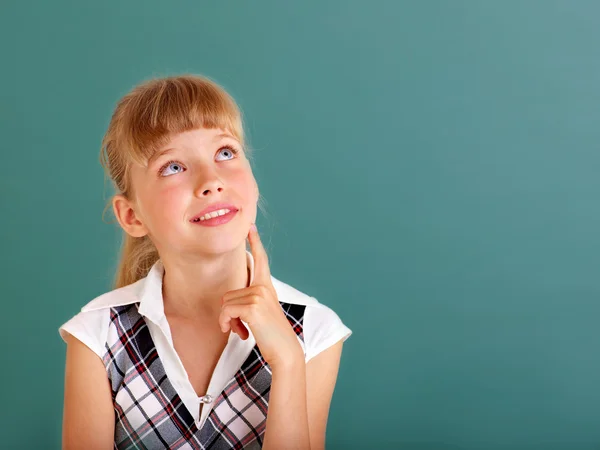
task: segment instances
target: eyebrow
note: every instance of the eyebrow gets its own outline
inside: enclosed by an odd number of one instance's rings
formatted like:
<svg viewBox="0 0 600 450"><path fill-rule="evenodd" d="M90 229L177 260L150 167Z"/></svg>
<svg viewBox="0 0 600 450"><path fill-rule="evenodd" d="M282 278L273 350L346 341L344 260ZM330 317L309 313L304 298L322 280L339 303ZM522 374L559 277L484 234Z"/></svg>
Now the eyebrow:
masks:
<svg viewBox="0 0 600 450"><path fill-rule="evenodd" d="M148 167L156 160L166 154L172 153L173 152L177 150L177 148L169 148L156 152L148 159L147 166ZM213 142L215 142L224 138L230 138L236 140L236 138L230 134L228 133L222 133L217 135L213 138Z"/></svg>

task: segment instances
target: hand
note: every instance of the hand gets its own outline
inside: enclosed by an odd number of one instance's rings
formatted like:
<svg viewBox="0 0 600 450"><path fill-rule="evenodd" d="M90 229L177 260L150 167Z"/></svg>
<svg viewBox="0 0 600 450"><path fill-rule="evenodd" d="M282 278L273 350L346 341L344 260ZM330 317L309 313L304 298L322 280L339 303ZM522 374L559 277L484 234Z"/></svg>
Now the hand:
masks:
<svg viewBox="0 0 600 450"><path fill-rule="evenodd" d="M254 224L249 231L248 238L254 260L254 275L253 280L249 287L228 292L223 296L219 322L221 329L225 334L231 330L236 333L244 340L250 335L241 320L247 323L253 334L263 357L271 367L296 363L300 360L304 361L304 355L296 334L281 307L275 289L272 284L267 255Z"/></svg>

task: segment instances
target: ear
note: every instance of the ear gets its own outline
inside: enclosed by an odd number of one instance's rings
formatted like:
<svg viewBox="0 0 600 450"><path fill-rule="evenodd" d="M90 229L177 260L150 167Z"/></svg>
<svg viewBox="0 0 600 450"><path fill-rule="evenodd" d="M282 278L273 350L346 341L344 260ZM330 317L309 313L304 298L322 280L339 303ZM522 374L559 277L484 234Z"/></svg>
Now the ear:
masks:
<svg viewBox="0 0 600 450"><path fill-rule="evenodd" d="M142 237L148 234L148 230L137 217L132 203L122 194L118 194L113 197L112 203L114 214L124 231L133 237Z"/></svg>

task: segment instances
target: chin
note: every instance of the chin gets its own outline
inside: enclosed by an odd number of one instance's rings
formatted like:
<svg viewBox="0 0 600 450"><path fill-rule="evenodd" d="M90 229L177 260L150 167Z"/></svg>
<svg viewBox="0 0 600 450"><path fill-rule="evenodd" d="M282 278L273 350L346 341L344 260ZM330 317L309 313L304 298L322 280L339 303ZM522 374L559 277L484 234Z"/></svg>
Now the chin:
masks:
<svg viewBox="0 0 600 450"><path fill-rule="evenodd" d="M246 236L239 236L232 234L221 236L216 236L212 239L208 240L205 242L199 242L194 245L194 250L201 252L201 253L217 255L234 251L242 246L245 248L245 240Z"/></svg>

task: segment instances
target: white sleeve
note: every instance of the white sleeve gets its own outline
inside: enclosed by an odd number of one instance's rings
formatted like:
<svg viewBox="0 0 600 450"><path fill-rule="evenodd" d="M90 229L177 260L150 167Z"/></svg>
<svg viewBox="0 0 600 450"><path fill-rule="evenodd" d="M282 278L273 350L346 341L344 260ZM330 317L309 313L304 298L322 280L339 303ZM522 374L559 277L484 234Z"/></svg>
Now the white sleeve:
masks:
<svg viewBox="0 0 600 450"><path fill-rule="evenodd" d="M306 362L324 350L341 340L345 341L352 334L352 330L346 326L332 309L321 303L317 303L306 306L303 323Z"/></svg>
<svg viewBox="0 0 600 450"><path fill-rule="evenodd" d="M108 331L109 313L109 309L103 307L103 309L81 312L74 316L58 328L60 337L66 342L66 332L74 336L88 347L101 358L104 356L105 350L106 335Z"/></svg>

